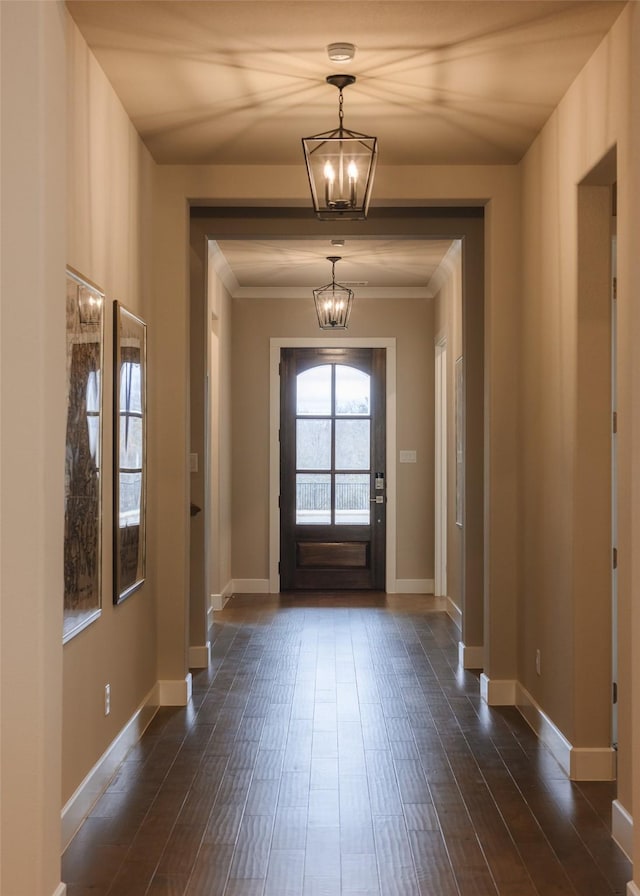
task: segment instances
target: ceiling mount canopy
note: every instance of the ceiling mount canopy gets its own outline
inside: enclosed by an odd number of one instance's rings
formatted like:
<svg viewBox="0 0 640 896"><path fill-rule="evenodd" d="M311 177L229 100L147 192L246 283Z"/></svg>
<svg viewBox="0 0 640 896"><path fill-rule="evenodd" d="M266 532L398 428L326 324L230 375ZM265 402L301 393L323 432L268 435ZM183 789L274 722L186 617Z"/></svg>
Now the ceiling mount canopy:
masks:
<svg viewBox="0 0 640 896"><path fill-rule="evenodd" d="M341 256L329 256L326 260L332 263L332 282L320 288L313 290L314 300L320 329L347 329L354 295L352 290L335 282L335 264L341 260Z"/></svg>
<svg viewBox="0 0 640 896"><path fill-rule="evenodd" d="M370 200L377 155L377 138L347 129L344 125L343 89L355 83L355 76L347 74L336 74L327 76L326 81L339 89L339 124L335 129L302 139L303 148L315 214L321 220L364 220L367 215Z"/></svg>

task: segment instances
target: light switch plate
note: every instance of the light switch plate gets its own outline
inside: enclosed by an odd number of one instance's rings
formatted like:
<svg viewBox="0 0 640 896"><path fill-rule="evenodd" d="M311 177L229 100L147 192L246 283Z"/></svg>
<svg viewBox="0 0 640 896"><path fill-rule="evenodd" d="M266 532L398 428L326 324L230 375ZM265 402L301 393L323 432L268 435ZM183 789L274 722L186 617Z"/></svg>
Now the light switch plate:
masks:
<svg viewBox="0 0 640 896"><path fill-rule="evenodd" d="M399 453L399 457L400 463L417 463L417 452L414 450L401 450Z"/></svg>
<svg viewBox="0 0 640 896"><path fill-rule="evenodd" d="M198 453L190 453L190 473L198 473Z"/></svg>

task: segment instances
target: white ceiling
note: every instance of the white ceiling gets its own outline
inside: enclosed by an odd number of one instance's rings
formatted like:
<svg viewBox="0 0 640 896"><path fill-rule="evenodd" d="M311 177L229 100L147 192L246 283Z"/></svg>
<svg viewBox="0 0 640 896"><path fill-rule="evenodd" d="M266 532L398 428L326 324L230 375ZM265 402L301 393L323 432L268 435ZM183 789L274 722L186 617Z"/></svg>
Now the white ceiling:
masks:
<svg viewBox="0 0 640 896"><path fill-rule="evenodd" d="M337 125L337 91L325 82L326 75L342 70L328 60L325 47L333 41L350 41L358 48L347 70L358 77L356 83L345 90L345 125L379 138L379 165L434 164L510 164L519 160L625 4L576 0L194 0L68 0L67 6L156 162L172 164L303 164L300 139ZM385 287L395 275L398 287L426 286L449 244L351 243L343 251L317 245L311 260L308 243L230 242L221 247L239 287L293 287L292 277L302 278L303 268L318 286L330 281L330 265L323 256L343 253L346 261L336 267L342 278Z"/></svg>

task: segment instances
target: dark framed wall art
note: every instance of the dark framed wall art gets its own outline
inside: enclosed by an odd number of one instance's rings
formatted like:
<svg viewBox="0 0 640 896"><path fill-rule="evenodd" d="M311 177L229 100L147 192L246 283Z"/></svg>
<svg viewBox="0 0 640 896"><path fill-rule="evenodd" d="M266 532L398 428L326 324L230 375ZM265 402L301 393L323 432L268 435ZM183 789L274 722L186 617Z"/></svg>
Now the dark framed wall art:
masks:
<svg viewBox="0 0 640 896"><path fill-rule="evenodd" d="M114 603L121 603L141 586L145 580L146 543L146 323L116 301L114 305L114 526L113 563Z"/></svg>
<svg viewBox="0 0 640 896"><path fill-rule="evenodd" d="M65 459L64 538L64 589L63 644L95 620L101 614L101 571L102 427L104 292L71 268L67 268L66 287L66 386L67 408Z"/></svg>

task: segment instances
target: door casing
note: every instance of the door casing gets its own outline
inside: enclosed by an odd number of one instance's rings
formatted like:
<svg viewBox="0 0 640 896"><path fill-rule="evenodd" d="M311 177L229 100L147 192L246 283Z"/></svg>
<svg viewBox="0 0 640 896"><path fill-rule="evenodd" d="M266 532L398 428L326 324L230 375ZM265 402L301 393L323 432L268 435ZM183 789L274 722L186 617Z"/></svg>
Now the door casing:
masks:
<svg viewBox="0 0 640 896"><path fill-rule="evenodd" d="M396 388L396 338L322 338L272 337L270 341L270 467L269 508L269 593L280 593L280 577L278 569L280 554L280 514L279 505L280 483L280 457L279 440L280 418L280 387L279 366L281 347L312 347L316 348L349 347L386 348L386 423L387 439L386 576L385 589L387 593L397 593L396 562Z"/></svg>

